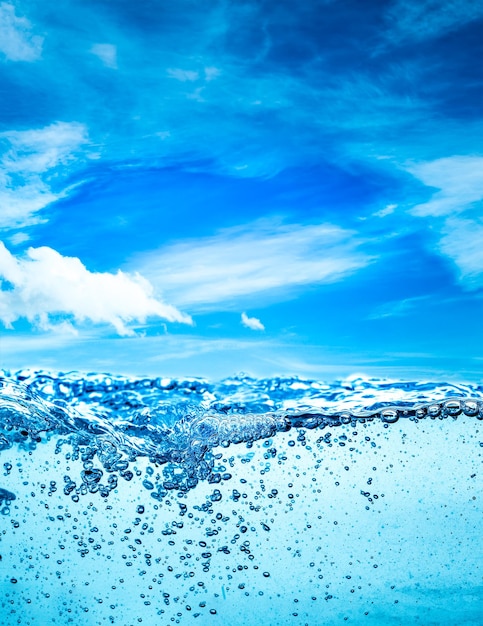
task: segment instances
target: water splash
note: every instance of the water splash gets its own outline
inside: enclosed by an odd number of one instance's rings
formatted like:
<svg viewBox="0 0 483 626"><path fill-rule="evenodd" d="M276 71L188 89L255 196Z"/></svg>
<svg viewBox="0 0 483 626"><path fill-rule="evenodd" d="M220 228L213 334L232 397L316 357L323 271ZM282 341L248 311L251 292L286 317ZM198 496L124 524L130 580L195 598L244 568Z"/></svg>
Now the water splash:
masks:
<svg viewBox="0 0 483 626"><path fill-rule="evenodd" d="M68 443L73 449L73 458L82 457L84 465L80 484L66 477L65 493L75 496L99 491L104 497L117 486L116 474L128 481L133 477L128 465L140 457L146 457L154 464L165 465L163 479L156 487L149 481L152 497L162 499L171 490L190 490L202 479L215 484L227 478L227 474L216 472L210 454L215 447L243 443L248 445L292 429L323 429L375 420L388 424L403 419L411 420L456 418L461 415L483 419L483 387L478 385L397 382L354 377L331 384L296 378L253 379L245 376L229 378L217 383L195 378L177 379L160 378L156 379L73 373L54 375L44 372L21 371L16 374L0 378L0 449L5 449L19 442L32 448L45 437L62 436L58 446ZM105 473L110 474L108 482L102 480ZM101 464L94 468L95 457Z"/></svg>

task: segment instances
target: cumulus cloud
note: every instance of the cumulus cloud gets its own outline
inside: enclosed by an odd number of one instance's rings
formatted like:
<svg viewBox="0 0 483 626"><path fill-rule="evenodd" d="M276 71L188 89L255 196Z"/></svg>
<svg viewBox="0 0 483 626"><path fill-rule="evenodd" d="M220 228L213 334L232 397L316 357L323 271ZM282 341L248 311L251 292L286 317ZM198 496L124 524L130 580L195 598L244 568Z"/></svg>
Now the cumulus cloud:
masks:
<svg viewBox="0 0 483 626"><path fill-rule="evenodd" d="M134 334L127 324L134 322L143 322L150 316L173 322L191 323L191 319L173 307L155 298L152 285L139 274L130 275L120 271L115 274L91 272L76 257L65 257L49 247L30 248L24 258L16 258L0 241L0 319L7 328L22 317L43 329L48 329L59 324L88 322L112 325L120 335Z"/></svg>
<svg viewBox="0 0 483 626"><path fill-rule="evenodd" d="M244 311L241 315L241 323L246 327L252 330L257 330L262 331L266 329L259 319L254 317L249 317Z"/></svg>
<svg viewBox="0 0 483 626"><path fill-rule="evenodd" d="M408 171L426 185L437 189L429 201L417 205L411 210L412 214L419 216L443 216L460 212L466 209L473 203L483 199L483 156L471 155L457 155L409 166Z"/></svg>
<svg viewBox="0 0 483 626"><path fill-rule="evenodd" d="M117 48L115 45L106 43L99 43L93 45L90 50L91 53L100 59L105 66L112 69L117 69Z"/></svg>
<svg viewBox="0 0 483 626"><path fill-rule="evenodd" d="M68 166L75 158L82 146L88 142L87 130L84 125L77 123L56 122L44 128L19 131L8 131L0 133L0 146L3 146L3 152L0 157L0 228L9 228L38 223L41 219L38 214L44 207L62 197L67 190L53 191L50 184L50 176L55 174L58 168Z"/></svg>
<svg viewBox="0 0 483 626"><path fill-rule="evenodd" d="M42 51L43 37L32 34L32 26L29 20L24 17L18 17L15 13L15 8L13 4L4 2L0 4L0 50L9 61L21 61L30 62L38 60L41 56Z"/></svg>
<svg viewBox="0 0 483 626"><path fill-rule="evenodd" d="M355 271L366 266L372 259L358 249L362 242L357 239L354 232L329 224L285 224L272 220L261 220L247 225L223 230L213 236L172 244L157 251L135 257L136 266L175 303L180 306L193 306L205 309L218 308L220 304L229 304L240 298L269 293L273 297L285 299L292 288L313 284L331 283L340 280Z"/></svg>

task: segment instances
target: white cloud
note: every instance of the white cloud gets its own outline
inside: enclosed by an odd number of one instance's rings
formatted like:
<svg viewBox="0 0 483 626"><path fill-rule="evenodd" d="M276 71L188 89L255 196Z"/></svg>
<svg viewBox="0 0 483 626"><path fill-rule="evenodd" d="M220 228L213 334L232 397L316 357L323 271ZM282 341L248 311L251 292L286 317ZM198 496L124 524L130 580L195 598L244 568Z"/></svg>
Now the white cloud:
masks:
<svg viewBox="0 0 483 626"><path fill-rule="evenodd" d="M429 201L415 206L412 210L412 214L419 216L442 216L460 212L465 210L473 203L483 199L483 156L462 156L458 155L413 165L406 169L428 187L439 189Z"/></svg>
<svg viewBox="0 0 483 626"><path fill-rule="evenodd" d="M459 280L469 289L477 289L483 287L483 219L465 219L458 217L454 217L447 220L444 226L439 244L440 251L451 259L457 267Z"/></svg>
<svg viewBox="0 0 483 626"><path fill-rule="evenodd" d="M15 8L13 4L3 2L0 5L0 50L9 61L25 61L30 62L38 60L41 56L42 50L43 38L37 35L32 35L32 26L28 18L15 16Z"/></svg>
<svg viewBox="0 0 483 626"><path fill-rule="evenodd" d="M382 218L387 216L388 215L393 214L398 205L396 204L388 204L387 206L382 209L374 213L373 212L373 217L378 217Z"/></svg>
<svg viewBox="0 0 483 626"><path fill-rule="evenodd" d="M20 131L9 131L0 133L0 145L3 144L4 150L0 157L0 228L18 227L40 222L39 211L49 204L64 196L66 190L53 192L48 178L55 173L59 166L65 167L75 159L76 154L88 140L86 128L82 124L76 123L57 122L43 128Z"/></svg>
<svg viewBox="0 0 483 626"><path fill-rule="evenodd" d="M112 44L102 43L98 43L93 45L90 50L91 53L100 59L105 66L112 69L117 69L117 47Z"/></svg>
<svg viewBox="0 0 483 626"><path fill-rule="evenodd" d="M27 233L21 232L17 232L9 238L10 242L14 245L16 246L22 244L26 242L30 239L30 237Z"/></svg>
<svg viewBox="0 0 483 626"><path fill-rule="evenodd" d="M413 215L428 219L431 229L438 238L436 250L450 259L456 269L459 282L467 289L480 289L483 285L483 222L481 218L483 195L483 156L471 155L463 156L457 155L411 166L407 169L424 184L437 190L427 202L416 205L410 211Z"/></svg>
<svg viewBox="0 0 483 626"><path fill-rule="evenodd" d="M0 186L0 228L7 228L21 226L27 226L44 221L36 214L42 209L49 204L59 199L62 195L52 193L47 185L38 180L34 180L15 189L7 187Z"/></svg>
<svg viewBox="0 0 483 626"><path fill-rule="evenodd" d="M23 131L8 131L0 133L0 140L7 140L10 145L9 149L3 154L1 159L2 167L11 172L33 174L41 174L59 165L64 165L73 159L73 153L83 144L87 142L87 133L85 127L79 123L55 122L49 126L39 129L34 129Z"/></svg>
<svg viewBox="0 0 483 626"><path fill-rule="evenodd" d="M266 330L264 326L258 318L252 317L248 317L244 311L241 315L241 323L246 327L252 330L257 330L261 331Z"/></svg>
<svg viewBox="0 0 483 626"><path fill-rule="evenodd" d="M222 303L231 304L234 300L256 294L266 293L284 299L293 287L334 282L367 265L372 259L357 249L360 244L353 232L328 224L284 224L270 220L261 220L242 227L226 229L211 237L172 244L156 251L138 256L135 260L136 266L177 305L204 308L216 308Z"/></svg>
<svg viewBox="0 0 483 626"><path fill-rule="evenodd" d="M25 258L17 258L8 251L4 244L0 241L0 282L5 281L0 294L0 320L9 328L17 319L24 318L43 329L51 329L60 315L60 324L78 323L89 321L96 324L111 324L121 336L133 334L126 324L133 322L144 322L148 316L152 316L175 322L191 323L189 316L182 314L174 307L163 303L155 298L151 284L139 274L130 275L120 271L116 274L89 272L78 258L63 256L50 247L30 248Z"/></svg>

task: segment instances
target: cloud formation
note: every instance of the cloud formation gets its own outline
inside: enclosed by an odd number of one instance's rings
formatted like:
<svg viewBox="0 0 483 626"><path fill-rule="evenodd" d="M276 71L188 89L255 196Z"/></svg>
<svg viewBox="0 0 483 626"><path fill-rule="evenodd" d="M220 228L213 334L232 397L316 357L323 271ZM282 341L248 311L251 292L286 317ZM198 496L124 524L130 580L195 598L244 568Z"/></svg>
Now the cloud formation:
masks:
<svg viewBox="0 0 483 626"><path fill-rule="evenodd" d="M256 330L261 331L265 330L265 327L258 318L246 316L248 315L244 312L241 315L241 323L246 327L252 330Z"/></svg>
<svg viewBox="0 0 483 626"><path fill-rule="evenodd" d="M169 68L167 71L168 76L182 82L192 82L198 80L200 74L196 71L190 70L186 70L179 68Z"/></svg>
<svg viewBox="0 0 483 626"><path fill-rule="evenodd" d="M465 288L472 290L483 287L483 223L481 219L481 211L483 200L483 157L476 155L458 155L410 166L409 171L427 186L437 189L426 203L417 204L410 210L413 215L427 219L433 232L437 233L438 239L436 250L450 259L456 268L458 280Z"/></svg>
<svg viewBox="0 0 483 626"><path fill-rule="evenodd" d="M394 0L371 2L320 0L298 3L253 1L194 3L190 0L144 3L77 0L56 5L55 20L48 2L0 0L0 64L2 71L2 130L15 129L0 136L0 228L4 241L23 249L28 238L88 261L86 284L122 283L118 275L91 273L109 267L124 267L129 257L168 243L129 266L140 271L169 303L195 311L234 311L232 331L262 342L266 335L242 329L239 314L305 293L320 305L329 291L313 287L344 279L372 261L363 244L370 238L382 262L330 291L331 307L324 308L324 318L335 323L319 324L319 309L304 310L305 299L277 309L293 312L286 323L307 336L307 344L320 345L344 334L357 346L369 341L386 351L386 333L369 335L361 322L368 306L406 298L394 315L402 315L416 296L437 290L461 294L461 286L474 291L482 286L481 231L481 192L482 80L478 60L483 54L481 31L482 0ZM100 314L60 295L48 284L40 296L36 290L43 279L38 271L35 279L6 283L1 294L3 318L22 315L45 327L63 317L73 322L120 319L123 333L138 313L131 301L118 306L112 297ZM73 172L87 187L55 210L55 224L29 227L48 218L47 205L69 194L68 179ZM47 267L46 252L18 258L23 274L34 276L34 267ZM471 344L469 305L463 303L453 326L469 330L458 345ZM291 223L255 222L222 231L223 226L252 221L277 210ZM260 314L268 329L279 329L268 306ZM200 194L179 171L206 180ZM435 325L430 329L448 355L448 347ZM278 189L268 198L265 181L272 177ZM401 164L410 164L414 178L401 174ZM330 225L354 225L359 234ZM138 286L148 301L155 293ZM479 292L464 297L480 304ZM218 190L237 181L224 196ZM414 211L403 211L411 197ZM348 177L332 173L330 163ZM86 160L94 149L98 158Z"/></svg>
<svg viewBox="0 0 483 626"><path fill-rule="evenodd" d="M471 218L453 217L446 220L442 230L442 235L439 242L439 250L453 261L456 267L459 281L468 289L479 289L483 287L483 218Z"/></svg>
<svg viewBox="0 0 483 626"><path fill-rule="evenodd" d="M15 8L13 4L2 2L0 5L0 50L9 61L17 61L32 62L38 60L41 56L42 51L43 37L32 34L32 26L29 20L24 17L18 17L15 12Z"/></svg>
<svg viewBox="0 0 483 626"><path fill-rule="evenodd" d="M483 2L479 0L446 0L442 2L438 0L396 0L387 11L388 22L392 27L389 31L389 36L397 41L412 40L420 41L442 36L467 24L483 17Z"/></svg>
<svg viewBox="0 0 483 626"><path fill-rule="evenodd" d="M112 69L117 69L117 49L115 45L106 43L99 43L93 45L90 50L91 53L100 59L105 66Z"/></svg>
<svg viewBox="0 0 483 626"><path fill-rule="evenodd" d="M53 190L50 178L56 174L59 167L66 168L74 160L76 155L84 145L88 143L87 131L83 124L77 123L56 122L43 128L20 131L13 130L0 133L0 146L5 147L0 158L0 228L11 228L38 223L41 219L38 214L44 207L62 197L66 190Z"/></svg>
<svg viewBox="0 0 483 626"><path fill-rule="evenodd" d="M483 199L483 156L475 155L457 155L428 162L423 162L409 167L408 171L426 185L438 189L427 202L416 205L411 211L413 215L439 217L461 212L469 208L471 204Z"/></svg>
<svg viewBox="0 0 483 626"><path fill-rule="evenodd" d="M335 282L364 267L371 261L370 257L357 249L362 242L357 239L354 232L329 224L285 224L271 220L260 220L247 225L223 230L213 236L173 244L154 252L138 256L135 260L136 266L177 305L206 309L222 307L240 298L269 293L283 301L291 289L302 286Z"/></svg>
<svg viewBox="0 0 483 626"><path fill-rule="evenodd" d="M38 92L42 94L42 119L83 119L89 128L90 136L107 162L137 163L152 156L172 162L193 158L198 168L245 177L271 175L287 167L346 159L348 151L359 160L372 160L374 156L398 153L403 159L429 155L424 151L437 151L437 142L463 141L455 120L461 119L454 107L476 108L482 96L477 90L480 80L467 75L474 58L482 56L458 44L458 50L420 49L418 55L408 54L406 38L424 24L421 38L465 26L481 15L481 0L471 2L426 0L417 3L400 0L384 3L339 3L323 0L296 5L276 2L212 3L209 7L184 0L168 5L156 0L148 5L79 1L58 7L58 19L53 20L45 3L30 3L29 14L39 29L48 33L49 48L35 78L23 81L14 72L24 68L12 63L8 68L16 89L6 93L3 104L6 113L20 101L27 102ZM170 132L170 141L159 142L160 133ZM443 57L456 65L442 68L440 64ZM444 92L445 82L459 85ZM63 54L65 40L69 42L69 54ZM94 53L104 64L91 62ZM387 32L397 46L387 44ZM449 106L451 125L444 114ZM105 67L119 69L107 74ZM117 53L123 61L118 68Z"/></svg>
<svg viewBox="0 0 483 626"><path fill-rule="evenodd" d="M25 258L17 258L8 251L4 244L0 241L0 319L6 327L11 327L14 322L22 318L43 329L51 329L59 324L88 322L112 325L120 335L134 334L127 324L135 322L143 323L150 316L173 322L191 323L190 317L155 298L153 288L147 280L138 274L131 275L119 271L115 274L91 272L76 257L65 257L49 247L29 248Z"/></svg>

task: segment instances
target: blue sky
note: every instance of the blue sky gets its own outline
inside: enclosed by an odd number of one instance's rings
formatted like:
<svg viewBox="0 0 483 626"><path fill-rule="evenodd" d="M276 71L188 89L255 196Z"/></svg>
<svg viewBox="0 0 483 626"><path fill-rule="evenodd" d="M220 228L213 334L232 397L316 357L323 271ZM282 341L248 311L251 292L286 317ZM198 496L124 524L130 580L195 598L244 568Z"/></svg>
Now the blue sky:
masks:
<svg viewBox="0 0 483 626"><path fill-rule="evenodd" d="M282 374L332 378L352 373L405 378L478 378L482 365L483 259L483 68L483 0L292 1L197 1L133 3L122 0L70 1L56 5L34 2L0 2L0 367L219 377L243 371L258 376Z"/></svg>

